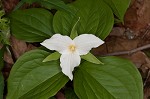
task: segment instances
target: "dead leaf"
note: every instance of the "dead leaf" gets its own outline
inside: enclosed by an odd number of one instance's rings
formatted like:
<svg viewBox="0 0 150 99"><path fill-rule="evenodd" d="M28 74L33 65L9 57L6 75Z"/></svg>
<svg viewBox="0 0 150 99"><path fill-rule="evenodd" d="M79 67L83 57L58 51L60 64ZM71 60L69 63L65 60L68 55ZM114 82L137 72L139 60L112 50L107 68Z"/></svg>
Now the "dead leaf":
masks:
<svg viewBox="0 0 150 99"><path fill-rule="evenodd" d="M110 35L111 36L123 36L125 31L125 28L123 27L114 27L111 32Z"/></svg>
<svg viewBox="0 0 150 99"><path fill-rule="evenodd" d="M132 2L129 9L128 9L126 14L125 17L125 26L128 27L134 31L136 31L133 33L140 33L139 31L147 26L148 23L149 25L150 21L150 10L149 12L150 6L149 7L150 3L150 0L132 0ZM135 34L138 35L140 34Z"/></svg>
<svg viewBox="0 0 150 99"><path fill-rule="evenodd" d="M10 53L6 51L5 50L4 57L4 61L8 63L9 64L14 64L13 58L12 57Z"/></svg>
<svg viewBox="0 0 150 99"><path fill-rule="evenodd" d="M140 68L142 65L147 64L146 58L147 59L148 58L145 54L144 52L140 51L137 52L131 55L130 60L135 64L137 68Z"/></svg>
<svg viewBox="0 0 150 99"><path fill-rule="evenodd" d="M56 95L56 99L66 99L63 93L59 91Z"/></svg>
<svg viewBox="0 0 150 99"><path fill-rule="evenodd" d="M27 44L23 41L19 40L12 36L11 36L10 40L11 44L11 47L15 58L18 59L22 54L26 52L27 48Z"/></svg>
<svg viewBox="0 0 150 99"><path fill-rule="evenodd" d="M38 48L32 45L33 44L28 44L27 47L26 51L28 51Z"/></svg>

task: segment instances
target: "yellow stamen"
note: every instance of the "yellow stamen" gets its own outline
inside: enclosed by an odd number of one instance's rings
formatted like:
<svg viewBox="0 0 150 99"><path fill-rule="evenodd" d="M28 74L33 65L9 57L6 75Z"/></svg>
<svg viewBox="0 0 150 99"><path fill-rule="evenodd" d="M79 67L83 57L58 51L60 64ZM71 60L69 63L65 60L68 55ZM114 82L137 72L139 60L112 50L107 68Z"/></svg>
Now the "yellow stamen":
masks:
<svg viewBox="0 0 150 99"><path fill-rule="evenodd" d="M70 45L69 48L70 51L73 52L77 49L76 48L75 45Z"/></svg>

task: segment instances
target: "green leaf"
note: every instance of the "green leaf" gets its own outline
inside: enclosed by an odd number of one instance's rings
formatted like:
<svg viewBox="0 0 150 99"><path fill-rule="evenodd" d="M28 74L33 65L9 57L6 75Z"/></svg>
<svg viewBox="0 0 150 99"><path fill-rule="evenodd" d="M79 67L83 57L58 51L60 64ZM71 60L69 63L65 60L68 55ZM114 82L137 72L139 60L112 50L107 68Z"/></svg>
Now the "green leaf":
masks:
<svg viewBox="0 0 150 99"><path fill-rule="evenodd" d="M73 3L69 5L73 10L74 8L73 12L77 15L75 16L71 15L63 11L59 11L54 15L53 24L54 29L55 33L61 33L61 34L70 36L70 34L74 24L76 23L79 17L80 17L79 26L77 30L78 32L78 34L94 34L102 39L106 38L110 32L112 28L114 23L114 19L112 10L110 8L107 4L102 1L104 0L86 0L86 3L85 0L78 0Z"/></svg>
<svg viewBox="0 0 150 99"><path fill-rule="evenodd" d="M75 15L74 14L73 12L72 14L72 9L65 4L62 0L41 0L37 2L39 3L44 7L51 10L52 9L62 10L68 13L69 14Z"/></svg>
<svg viewBox="0 0 150 99"><path fill-rule="evenodd" d="M51 54L46 57L43 61L44 62L53 61L54 60L58 60L60 58L61 54L59 52L55 52Z"/></svg>
<svg viewBox="0 0 150 99"><path fill-rule="evenodd" d="M2 73L0 73L0 99L3 99L3 95L4 87L4 79Z"/></svg>
<svg viewBox="0 0 150 99"><path fill-rule="evenodd" d="M65 95L66 99L79 99L72 88L69 88L65 89Z"/></svg>
<svg viewBox="0 0 150 99"><path fill-rule="evenodd" d="M15 37L19 39L24 40L27 42L40 42L48 38L53 35L53 30L52 25L53 15L48 11L43 9L37 8L31 8L33 9L19 10L11 13L10 17L11 21L11 29L12 33Z"/></svg>
<svg viewBox="0 0 150 99"><path fill-rule="evenodd" d="M10 73L10 75L8 79L8 92L7 99L47 99L50 97L55 95L67 82L69 80L68 77L63 74L59 65L60 63L57 61L46 62L42 62L45 57L51 53L41 50L34 50L24 54L24 55L20 57L14 65Z"/></svg>
<svg viewBox="0 0 150 99"><path fill-rule="evenodd" d="M110 6L116 16L123 22L125 13L130 4L131 0L102 0L105 2Z"/></svg>
<svg viewBox="0 0 150 99"><path fill-rule="evenodd" d="M105 64L103 65L100 64L98 65L87 62L84 62L79 66L75 72L74 77L74 86L75 92L80 99L143 99L143 88L142 79L139 72L138 71L133 64L129 61L128 60L115 57L105 57L99 59Z"/></svg>
<svg viewBox="0 0 150 99"><path fill-rule="evenodd" d="M20 8L23 4L27 3L31 4L40 0L21 0L14 9L14 11L15 11Z"/></svg>
<svg viewBox="0 0 150 99"><path fill-rule="evenodd" d="M80 19L80 16L79 18L75 24L74 25L71 31L70 38L73 39L78 36L77 30L77 26Z"/></svg>
<svg viewBox="0 0 150 99"><path fill-rule="evenodd" d="M82 54L81 58L89 62L96 64L104 64L92 54L91 53L87 53L89 54L83 55Z"/></svg>
<svg viewBox="0 0 150 99"><path fill-rule="evenodd" d="M35 2L42 1L40 0L20 0L25 2L31 4Z"/></svg>
<svg viewBox="0 0 150 99"><path fill-rule="evenodd" d="M67 12L71 14L75 14L71 12L73 11L61 0L21 0L17 5L14 10L14 11L20 8L24 3L28 3L31 4L35 2L38 3L44 7L51 10L52 9L62 10Z"/></svg>

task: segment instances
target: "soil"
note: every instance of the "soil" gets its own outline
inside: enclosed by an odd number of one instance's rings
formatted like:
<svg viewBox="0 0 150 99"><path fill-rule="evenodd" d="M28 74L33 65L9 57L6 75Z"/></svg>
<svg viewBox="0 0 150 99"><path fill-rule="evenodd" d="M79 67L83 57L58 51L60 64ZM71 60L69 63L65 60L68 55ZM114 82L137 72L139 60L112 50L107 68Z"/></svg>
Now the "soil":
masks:
<svg viewBox="0 0 150 99"><path fill-rule="evenodd" d="M98 48L93 50L94 55L103 56L113 55L126 58L131 60L133 62L140 72L143 79L144 88L143 93L144 91L144 99L150 99L150 58L148 54L146 53L150 53L150 10L149 12L150 6L150 0L132 0L132 1L125 15L124 21L125 25L116 24L110 34L105 40L106 43ZM10 47L12 54L12 56L9 55L11 54L5 53L5 69L4 67L3 72L5 77L6 80L8 76L11 68L14 63L17 59L17 58L27 51L31 50L36 48L35 44L29 44L17 39L16 38L12 36L10 39L11 43L11 47ZM3 0L3 5L7 13L10 13L19 1L20 0ZM60 92L55 96L59 99L65 99L63 93ZM30 6L26 5L25 8ZM33 5L31 6L37 6L35 5L37 4Z"/></svg>

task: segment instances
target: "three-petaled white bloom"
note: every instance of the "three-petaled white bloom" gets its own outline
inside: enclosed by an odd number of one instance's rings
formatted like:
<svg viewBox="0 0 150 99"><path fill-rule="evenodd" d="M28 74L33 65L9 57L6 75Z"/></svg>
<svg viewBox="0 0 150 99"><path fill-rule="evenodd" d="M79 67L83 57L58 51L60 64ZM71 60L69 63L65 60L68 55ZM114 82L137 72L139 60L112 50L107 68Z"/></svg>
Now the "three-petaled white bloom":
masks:
<svg viewBox="0 0 150 99"><path fill-rule="evenodd" d="M80 55L85 55L93 48L95 48L103 44L105 42L103 41L94 35L90 34L83 34L76 37L72 40L70 37L61 35L60 34L56 34L54 35L49 39L47 39L40 44L51 50L55 50L59 52L61 54L62 54L60 58L61 65L60 63L60 65L62 69L62 72L72 80L73 78L73 76L72 71L73 71L75 67L79 66L81 60Z"/></svg>

